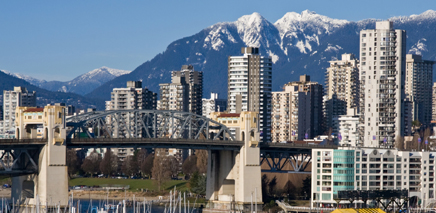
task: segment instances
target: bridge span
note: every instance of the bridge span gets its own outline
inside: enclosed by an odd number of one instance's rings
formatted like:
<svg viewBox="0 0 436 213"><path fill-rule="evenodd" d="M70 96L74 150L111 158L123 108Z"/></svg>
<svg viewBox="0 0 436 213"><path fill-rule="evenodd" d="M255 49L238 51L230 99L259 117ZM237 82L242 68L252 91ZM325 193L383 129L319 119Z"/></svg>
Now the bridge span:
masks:
<svg viewBox="0 0 436 213"><path fill-rule="evenodd" d="M68 205L68 186L66 162L66 148L120 148L124 147L139 148L161 148L204 149L208 150L207 196L211 208L224 210L241 209L248 212L252 200L262 205L261 188L261 163L266 163L271 168L262 172L304 172L311 159L311 149L320 146L291 144L265 144L259 143L258 120L258 114L254 112L243 112L239 114L214 114L212 119L185 112L146 110L119 110L99 112L92 112L81 115L65 118L65 108L59 106L47 106L43 108L19 107L16 112L16 140L0 140L0 149L5 150L2 158L7 155L12 161L6 165L2 165L4 169L0 173L13 175L13 185L12 196L17 202L36 205L36 194L41 203L55 203L64 206ZM37 139L36 129L38 125L43 125L43 139ZM284 164L292 165L293 171L284 171ZM257 196L252 197L254 189L258 190ZM235 129L233 135L229 128ZM325 148L334 148L334 146L325 146Z"/></svg>

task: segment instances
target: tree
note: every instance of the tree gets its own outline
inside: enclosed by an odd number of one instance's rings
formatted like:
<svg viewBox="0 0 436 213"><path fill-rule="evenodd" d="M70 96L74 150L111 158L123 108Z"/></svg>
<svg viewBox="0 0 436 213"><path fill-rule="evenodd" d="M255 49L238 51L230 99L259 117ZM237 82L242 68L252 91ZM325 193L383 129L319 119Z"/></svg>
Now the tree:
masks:
<svg viewBox="0 0 436 213"><path fill-rule="evenodd" d="M118 164L117 160L117 156L113 154L111 150L108 148L105 153L103 158L100 164L100 171L105 175L110 175L117 170Z"/></svg>
<svg viewBox="0 0 436 213"><path fill-rule="evenodd" d="M182 168L182 172L186 175L191 175L195 172L198 171L197 166L197 157L194 155L190 155L183 163Z"/></svg>
<svg viewBox="0 0 436 213"><path fill-rule="evenodd" d="M180 165L178 160L173 156L167 156L168 165L167 165L169 168L170 174L171 172L171 177L176 177L180 171Z"/></svg>
<svg viewBox="0 0 436 213"><path fill-rule="evenodd" d="M100 170L101 156L94 150L90 155L86 157L81 166L82 170L87 173L91 175L91 176L95 173L99 172Z"/></svg>
<svg viewBox="0 0 436 213"><path fill-rule="evenodd" d="M144 161L142 161L140 165L140 169L143 175L149 175L149 177L152 173L152 169L154 164L154 155L151 154L147 156Z"/></svg>
<svg viewBox="0 0 436 213"><path fill-rule="evenodd" d="M71 178L72 175L77 172L79 167L78 163L77 152L75 150L71 149L67 149L66 156L66 162L68 169L68 176Z"/></svg>
<svg viewBox="0 0 436 213"><path fill-rule="evenodd" d="M412 126L414 131L421 126L421 124L419 120L415 120L413 121L412 122Z"/></svg>
<svg viewBox="0 0 436 213"><path fill-rule="evenodd" d="M262 175L261 181L262 195L262 199L265 203L268 197L268 185L269 181L265 173L264 175Z"/></svg>
<svg viewBox="0 0 436 213"><path fill-rule="evenodd" d="M197 171L193 173L191 178L190 181L190 188L193 193L201 195L204 195L206 191L206 176L201 174L200 175Z"/></svg>
<svg viewBox="0 0 436 213"><path fill-rule="evenodd" d="M400 151L404 150L405 149L404 146L404 138L402 136L398 135L396 138L395 143L395 148L396 148Z"/></svg>
<svg viewBox="0 0 436 213"><path fill-rule="evenodd" d="M136 169L133 164L134 164L135 160L134 161L134 156L127 156L123 162L122 165L121 169L124 174L130 176L134 175L136 173L135 170Z"/></svg>
<svg viewBox="0 0 436 213"><path fill-rule="evenodd" d="M172 173L171 170L171 164L169 159L167 155L166 157L164 149L156 149L155 152L155 157L153 163L152 173L152 177L154 178L157 183L158 187L159 192L163 183L170 179Z"/></svg>
<svg viewBox="0 0 436 213"><path fill-rule="evenodd" d="M200 174L204 174L208 171L207 170L208 152L205 150L196 150L197 162L197 168Z"/></svg>
<svg viewBox="0 0 436 213"><path fill-rule="evenodd" d="M290 200L295 200L296 196L296 188L294 184L289 180L288 180L285 185L284 187L284 191L283 192L287 195Z"/></svg>
<svg viewBox="0 0 436 213"><path fill-rule="evenodd" d="M275 175L274 178L268 183L269 195L272 196L275 194L277 182L277 178Z"/></svg>
<svg viewBox="0 0 436 213"><path fill-rule="evenodd" d="M311 177L310 175L308 176L303 180L303 184L301 188L301 195L305 197L305 199L310 198L311 194Z"/></svg>

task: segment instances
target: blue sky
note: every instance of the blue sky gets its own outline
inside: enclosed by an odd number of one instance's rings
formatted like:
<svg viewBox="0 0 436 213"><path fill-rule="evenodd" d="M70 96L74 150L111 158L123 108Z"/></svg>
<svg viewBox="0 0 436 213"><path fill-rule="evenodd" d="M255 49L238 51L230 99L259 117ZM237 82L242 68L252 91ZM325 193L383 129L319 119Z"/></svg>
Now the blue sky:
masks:
<svg viewBox="0 0 436 213"><path fill-rule="evenodd" d="M269 1L247 0L240 1L230 0L213 1L207 0L168 1L164 0L156 1L122 0L124 1L96 0L60 1L56 0L38 1L0 1L0 69L26 74L41 79L66 81L98 67L105 66L118 69L131 70L164 51L169 43L177 39L192 35L209 26L219 22L234 21L243 15L258 12L268 20L273 23L280 18L287 12L300 12L307 9L334 18L355 21L369 18L384 19L394 16L408 16L414 14L419 14L430 9L435 10L436 4L434 0L417 0L413 1L383 0L352 1L338 0L273 0Z"/></svg>

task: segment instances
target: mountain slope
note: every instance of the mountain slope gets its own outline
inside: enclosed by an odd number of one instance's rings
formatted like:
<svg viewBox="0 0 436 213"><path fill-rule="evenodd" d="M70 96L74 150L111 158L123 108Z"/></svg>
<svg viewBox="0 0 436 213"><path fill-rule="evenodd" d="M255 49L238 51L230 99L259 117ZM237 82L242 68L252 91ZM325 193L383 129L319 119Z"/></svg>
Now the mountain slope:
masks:
<svg viewBox="0 0 436 213"><path fill-rule="evenodd" d="M257 13L243 16L234 22L218 23L207 28L194 35L172 42L163 53L156 55L153 59L142 64L129 74L118 77L104 84L87 95L87 97L102 97L108 100L110 96L110 91L115 87L124 87L127 80L142 80L143 84L155 92L159 92L159 83L170 82L170 71L179 70L183 64L192 64L196 70L204 71L204 94L211 92L219 92L221 97L227 96L227 58L231 55L240 55L240 48L246 46L256 46L260 47L261 54L271 56L273 60L273 90L278 91L286 82L298 80L298 76L302 74L311 75L311 80L323 83L325 70L329 65L328 61L339 58L344 53L354 53L358 58L359 42L359 32L363 29L373 29L375 25L375 20L370 19L357 22L351 22L344 20L333 19L310 11L304 11L300 14L296 13L287 13L273 24ZM407 17L392 17L395 29L403 29L407 31L407 49L413 52L420 52L425 59L436 60L436 29L436 12L430 10L418 15L414 15Z"/></svg>
<svg viewBox="0 0 436 213"><path fill-rule="evenodd" d="M12 73L7 71L1 70L5 73L26 81L32 84L47 90L53 91L68 92L84 95L92 91L99 86L113 79L122 75L130 73L130 71L114 69L103 66L103 67L96 69L81 75L77 77L70 81L65 82L57 81L49 81L41 80L25 75L17 73Z"/></svg>
<svg viewBox="0 0 436 213"><path fill-rule="evenodd" d="M15 86L22 86L26 87L30 91L36 91L37 97L37 106L43 106L48 104L59 103L65 103L68 105L74 105L78 109L83 109L91 107L92 108L96 108L102 110L104 109L104 101L100 99L92 98L94 99L87 98L73 93L55 92L50 91L43 89L31 84L24 80L5 73L0 71L0 76L1 82L0 87L0 91L7 90L13 90ZM1 102L4 99L0 98Z"/></svg>

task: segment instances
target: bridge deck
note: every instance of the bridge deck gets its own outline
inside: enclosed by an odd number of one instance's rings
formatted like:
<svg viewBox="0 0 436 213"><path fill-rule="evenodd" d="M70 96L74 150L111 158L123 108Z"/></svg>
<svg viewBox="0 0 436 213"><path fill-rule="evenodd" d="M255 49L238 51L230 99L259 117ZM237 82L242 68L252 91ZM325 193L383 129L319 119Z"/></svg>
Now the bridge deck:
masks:
<svg viewBox="0 0 436 213"><path fill-rule="evenodd" d="M241 141L226 141L212 140L190 139L181 139L159 138L85 138L81 139L67 139L67 148L95 148L99 147L106 148L167 148L192 149L200 149L223 150L240 150L244 143Z"/></svg>
<svg viewBox="0 0 436 213"><path fill-rule="evenodd" d="M44 146L46 143L47 145L47 139L1 139L0 142L0 150L14 149L18 149L23 148L21 149L38 148Z"/></svg>

